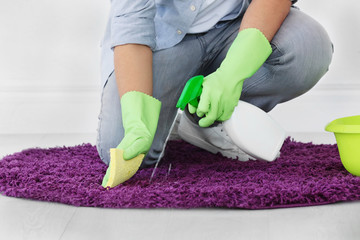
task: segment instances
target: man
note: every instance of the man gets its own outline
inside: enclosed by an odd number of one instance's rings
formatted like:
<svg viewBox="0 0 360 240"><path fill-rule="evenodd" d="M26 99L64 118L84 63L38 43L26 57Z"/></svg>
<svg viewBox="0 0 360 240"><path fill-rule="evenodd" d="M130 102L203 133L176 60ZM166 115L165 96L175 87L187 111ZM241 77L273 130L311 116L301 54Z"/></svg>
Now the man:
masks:
<svg viewBox="0 0 360 240"><path fill-rule="evenodd" d="M186 140L213 152L220 152L226 156L243 156L242 151L234 145L222 130L222 125L211 126L214 121L224 121L229 119L239 99L250 103L268 112L278 104L292 99L304 93L313 87L327 71L332 57L332 44L326 32L320 24L293 6L295 1L285 0L185 0L180 1L156 0L112 0L110 16L102 46L102 102L99 120L97 147L100 156L105 165L110 163L109 149L116 147L124 149L124 159L128 160L142 153L146 155L140 168L151 166L162 157L168 136L177 113L176 103L187 80L196 75L205 75L203 90L198 108L189 107L188 112L201 118L199 124L192 122L189 114L182 114L179 128L180 136L186 136Z"/></svg>

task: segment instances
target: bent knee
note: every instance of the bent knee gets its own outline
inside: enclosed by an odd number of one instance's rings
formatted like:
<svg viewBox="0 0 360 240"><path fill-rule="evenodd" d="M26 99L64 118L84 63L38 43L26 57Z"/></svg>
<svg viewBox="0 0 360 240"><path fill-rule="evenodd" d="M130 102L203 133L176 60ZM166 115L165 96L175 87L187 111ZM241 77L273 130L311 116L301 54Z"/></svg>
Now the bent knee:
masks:
<svg viewBox="0 0 360 240"><path fill-rule="evenodd" d="M332 59L333 51L333 45L326 31L322 25L312 18L304 13L296 9L292 9L274 38L272 44L278 52L280 64L287 66L284 71L289 71L288 76L300 80L293 83L300 93L304 93L315 85L328 70Z"/></svg>
<svg viewBox="0 0 360 240"><path fill-rule="evenodd" d="M306 14L296 9L291 9L289 14L276 34L271 42L282 54L282 61L295 61L299 64L302 64L306 62L315 63L319 62L323 65L328 67L331 61L333 53L333 46L328 34L322 25Z"/></svg>

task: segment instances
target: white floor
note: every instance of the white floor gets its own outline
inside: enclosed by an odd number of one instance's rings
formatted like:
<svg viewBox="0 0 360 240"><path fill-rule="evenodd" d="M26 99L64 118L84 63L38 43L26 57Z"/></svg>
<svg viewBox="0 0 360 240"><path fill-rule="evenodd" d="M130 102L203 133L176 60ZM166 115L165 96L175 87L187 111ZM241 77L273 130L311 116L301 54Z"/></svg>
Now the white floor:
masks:
<svg viewBox="0 0 360 240"><path fill-rule="evenodd" d="M146 210L138 209L108 209L77 207L54 203L42 202L0 196L0 239L34 239L38 240L65 239L109 239L155 239L159 240L178 239L217 239L248 239L299 239L303 240L320 239L340 239L345 240L360 239L360 201L313 207L265 210L196 209L191 210L159 209ZM26 148L35 147L72 146L85 142L95 144L96 134L90 134L49 134L47 135L0 135L0 160L3 156ZM290 133L298 141L320 143L334 143L336 139L329 133Z"/></svg>

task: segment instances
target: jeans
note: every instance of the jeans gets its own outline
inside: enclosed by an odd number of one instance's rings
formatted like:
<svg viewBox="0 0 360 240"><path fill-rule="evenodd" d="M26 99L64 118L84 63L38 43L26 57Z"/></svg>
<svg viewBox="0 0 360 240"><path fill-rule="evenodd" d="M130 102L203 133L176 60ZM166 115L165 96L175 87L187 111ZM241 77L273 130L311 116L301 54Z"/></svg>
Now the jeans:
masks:
<svg viewBox="0 0 360 240"><path fill-rule="evenodd" d="M313 19L299 10L293 7L271 42L273 52L259 70L250 78L244 81L242 93L240 99L250 103L268 112L280 103L288 101L303 94L312 88L328 70L332 58L333 50L332 44L327 33L321 25ZM157 130L151 148L144 158L141 168L152 166L162 157L168 136L177 113L176 103L187 80L196 75L207 75L215 71L223 60L231 44L237 35L242 18L237 18L221 28L215 28L205 33L195 34L189 34L178 44L170 48L153 52L153 96L161 101L162 105ZM102 91L101 104L98 127L97 148L100 157L104 163L108 165L110 160L109 149L117 146L124 137L124 130L122 124L121 107L114 72L108 79Z"/></svg>

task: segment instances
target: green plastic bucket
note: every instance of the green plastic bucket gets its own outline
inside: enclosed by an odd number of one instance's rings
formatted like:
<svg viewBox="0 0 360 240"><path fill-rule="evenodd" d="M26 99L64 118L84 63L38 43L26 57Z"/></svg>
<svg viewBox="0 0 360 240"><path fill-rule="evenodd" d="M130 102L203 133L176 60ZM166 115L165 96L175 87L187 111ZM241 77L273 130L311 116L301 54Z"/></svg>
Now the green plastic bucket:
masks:
<svg viewBox="0 0 360 240"><path fill-rule="evenodd" d="M356 176L360 176L360 115L356 115L358 116L353 116L341 118L335 120L329 123L325 128L326 131L333 132L335 136L341 160L343 165L347 171Z"/></svg>

